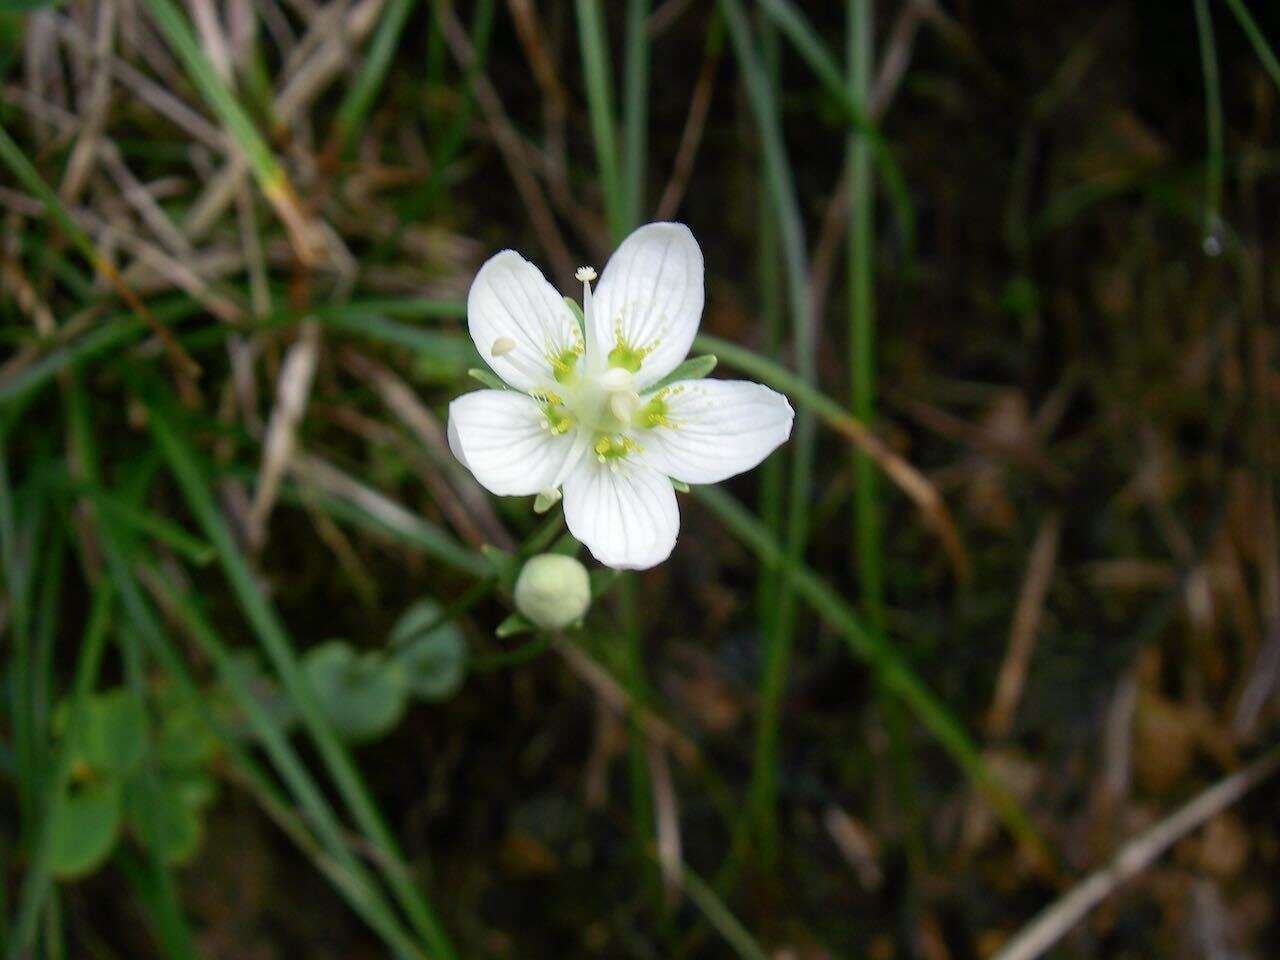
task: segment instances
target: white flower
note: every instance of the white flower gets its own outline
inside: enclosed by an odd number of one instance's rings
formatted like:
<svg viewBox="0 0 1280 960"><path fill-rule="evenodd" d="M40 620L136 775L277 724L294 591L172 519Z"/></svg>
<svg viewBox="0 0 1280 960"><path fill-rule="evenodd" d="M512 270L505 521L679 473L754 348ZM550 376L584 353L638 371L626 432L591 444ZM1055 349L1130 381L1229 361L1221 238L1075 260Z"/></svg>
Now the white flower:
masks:
<svg viewBox="0 0 1280 960"><path fill-rule="evenodd" d="M645 569L663 561L674 547L680 521L672 483L716 483L753 467L789 437L794 414L784 395L748 381L680 380L653 389L683 361L696 333L704 302L702 253L690 230L680 223L652 223L638 229L613 253L593 293L594 269L583 267L585 336L572 309L532 264L510 249L496 254L483 265L470 288L467 307L469 331L482 356L511 390L482 390L463 395L451 403L447 435L453 452L485 488L498 495L542 495L553 502L562 487L568 529L602 564L621 569Z"/></svg>

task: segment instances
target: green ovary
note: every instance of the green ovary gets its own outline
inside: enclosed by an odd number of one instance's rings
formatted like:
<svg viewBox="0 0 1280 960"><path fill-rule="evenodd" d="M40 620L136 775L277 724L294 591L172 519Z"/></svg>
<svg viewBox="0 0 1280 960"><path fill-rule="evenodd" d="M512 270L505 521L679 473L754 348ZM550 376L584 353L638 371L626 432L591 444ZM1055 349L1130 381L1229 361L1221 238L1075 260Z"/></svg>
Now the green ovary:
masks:
<svg viewBox="0 0 1280 960"><path fill-rule="evenodd" d="M556 381L562 384L568 384L576 381L576 368L578 359L582 352L581 348L577 346L563 350L557 354L552 354L549 359Z"/></svg>
<svg viewBox="0 0 1280 960"><path fill-rule="evenodd" d="M597 460L601 463L614 462L625 459L629 454L641 452L640 448L631 437L621 434L614 435L599 435L593 447Z"/></svg>

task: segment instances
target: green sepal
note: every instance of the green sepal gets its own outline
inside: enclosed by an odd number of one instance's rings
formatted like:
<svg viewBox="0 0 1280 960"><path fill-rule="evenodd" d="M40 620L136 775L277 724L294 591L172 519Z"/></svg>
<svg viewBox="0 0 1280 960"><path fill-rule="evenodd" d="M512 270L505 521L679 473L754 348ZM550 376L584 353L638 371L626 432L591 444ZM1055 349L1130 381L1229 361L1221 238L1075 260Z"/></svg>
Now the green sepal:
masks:
<svg viewBox="0 0 1280 960"><path fill-rule="evenodd" d="M718 361L715 355L705 355L686 359L681 363L670 373L644 391L643 395L651 394L674 382L681 381L702 379L709 375L715 368Z"/></svg>
<svg viewBox="0 0 1280 960"><path fill-rule="evenodd" d="M540 515L545 513L561 500L561 495L557 492L555 496L549 496L544 492L539 492L536 497L533 508L535 513Z"/></svg>
<svg viewBox="0 0 1280 960"><path fill-rule="evenodd" d="M535 625L522 615L518 613L512 613L496 628L495 634L498 638L503 639L529 632L535 630Z"/></svg>
<svg viewBox="0 0 1280 960"><path fill-rule="evenodd" d="M479 368L471 368L467 371L468 375L482 384L492 389L505 390L510 389L500 378L490 371Z"/></svg>
<svg viewBox="0 0 1280 960"><path fill-rule="evenodd" d="M674 478L669 478L672 486L677 492L684 493L689 493L691 488L689 484Z"/></svg>

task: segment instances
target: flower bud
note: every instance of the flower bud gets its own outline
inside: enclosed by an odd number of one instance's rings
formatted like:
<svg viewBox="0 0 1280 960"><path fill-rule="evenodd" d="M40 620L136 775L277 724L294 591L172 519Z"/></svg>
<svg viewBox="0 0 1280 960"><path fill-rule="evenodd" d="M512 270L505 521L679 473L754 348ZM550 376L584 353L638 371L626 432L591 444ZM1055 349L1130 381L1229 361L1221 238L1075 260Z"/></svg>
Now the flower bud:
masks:
<svg viewBox="0 0 1280 960"><path fill-rule="evenodd" d="M519 612L537 626L551 630L561 629L579 620L586 612L590 604L590 584L588 574L583 565L575 558L556 554L540 554L527 561L519 574L514 591L515 604Z"/></svg>

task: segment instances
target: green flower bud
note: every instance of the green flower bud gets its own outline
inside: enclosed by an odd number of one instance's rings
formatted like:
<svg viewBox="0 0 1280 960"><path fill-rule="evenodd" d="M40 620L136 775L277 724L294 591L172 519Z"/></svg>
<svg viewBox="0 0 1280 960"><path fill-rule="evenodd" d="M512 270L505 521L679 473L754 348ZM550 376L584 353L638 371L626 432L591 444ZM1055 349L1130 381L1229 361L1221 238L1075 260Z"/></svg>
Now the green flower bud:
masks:
<svg viewBox="0 0 1280 960"><path fill-rule="evenodd" d="M575 558L556 554L540 554L527 561L519 574L514 591L515 604L519 612L537 626L551 630L561 629L579 620L586 612L590 604L590 584L588 574L583 565Z"/></svg>

